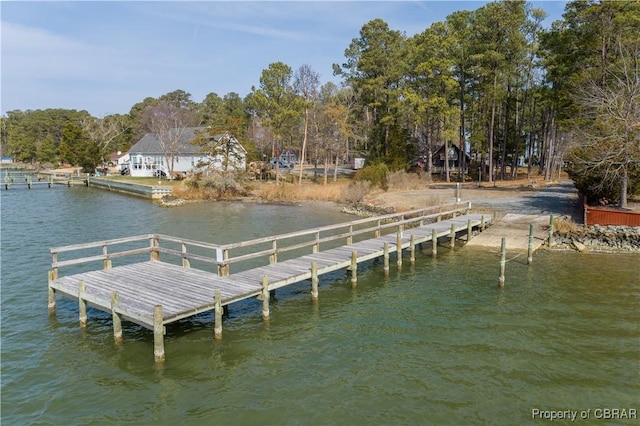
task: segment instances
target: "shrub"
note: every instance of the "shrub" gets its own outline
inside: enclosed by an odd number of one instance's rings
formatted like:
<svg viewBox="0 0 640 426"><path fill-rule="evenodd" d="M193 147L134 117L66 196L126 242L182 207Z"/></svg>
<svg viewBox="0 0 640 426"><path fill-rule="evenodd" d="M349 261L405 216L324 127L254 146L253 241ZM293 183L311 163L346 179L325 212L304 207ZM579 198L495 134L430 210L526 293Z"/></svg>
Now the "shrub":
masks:
<svg viewBox="0 0 640 426"><path fill-rule="evenodd" d="M355 181L350 184L344 188L340 199L344 202L355 204L356 203L360 203L369 192L371 185L370 181Z"/></svg>
<svg viewBox="0 0 640 426"><path fill-rule="evenodd" d="M355 178L354 178L356 182L363 181L368 181L372 187L379 187L386 191L388 188L388 183L389 169L385 164L381 163L377 163L366 166L356 172Z"/></svg>

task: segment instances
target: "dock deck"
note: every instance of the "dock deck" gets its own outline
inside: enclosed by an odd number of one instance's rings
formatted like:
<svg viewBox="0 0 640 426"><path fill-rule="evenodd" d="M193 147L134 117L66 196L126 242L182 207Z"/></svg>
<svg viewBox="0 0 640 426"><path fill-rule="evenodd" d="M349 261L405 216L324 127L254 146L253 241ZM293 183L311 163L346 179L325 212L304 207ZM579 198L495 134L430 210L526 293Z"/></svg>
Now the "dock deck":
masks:
<svg viewBox="0 0 640 426"><path fill-rule="evenodd" d="M49 310L55 313L55 293L78 300L81 326L87 325L86 307L90 306L112 314L116 341L122 339L121 318L154 330L155 361L164 361L164 327L173 322L207 311L215 311L214 335L220 339L222 334L222 307L256 296L263 300L262 316L268 319L270 292L282 287L310 279L312 298L318 298L317 287L319 276L340 269L350 270L352 285L357 285L357 263L384 257L384 271L388 274L390 253L394 253L398 267L403 263L403 251L408 249L411 264L415 261L415 246L431 241L432 253L436 253L438 239L446 237L454 245L456 238L470 239L474 230L482 230L493 221L489 215L469 214L470 203L447 206L436 213L423 209L371 218L225 245L218 245L154 234L62 247L52 248L52 269L49 275ZM59 276L59 268L85 266L100 261L103 268ZM99 254L59 261L61 253L92 250L99 250ZM249 267L232 274L230 266L269 258L267 265ZM112 259L136 258L132 263L112 267ZM214 271L191 267L191 261L215 266ZM159 260L161 255L170 255L182 265ZM128 249L114 253L108 249L118 245L125 245ZM278 261L278 257L284 257L287 251L292 258ZM128 248L141 242L144 247ZM335 246L320 250L321 245ZM146 255L148 260L136 260Z"/></svg>

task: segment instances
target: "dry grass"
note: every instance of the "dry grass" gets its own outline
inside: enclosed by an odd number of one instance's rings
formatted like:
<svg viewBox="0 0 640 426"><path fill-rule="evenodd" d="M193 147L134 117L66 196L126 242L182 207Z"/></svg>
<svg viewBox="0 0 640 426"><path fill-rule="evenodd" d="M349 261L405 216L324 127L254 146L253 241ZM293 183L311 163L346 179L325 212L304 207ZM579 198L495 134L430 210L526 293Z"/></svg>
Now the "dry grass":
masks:
<svg viewBox="0 0 640 426"><path fill-rule="evenodd" d="M273 182L262 183L254 190L254 194L260 198L269 201L301 201L305 200L316 201L331 201L338 202L342 200L342 194L348 186L350 182L345 180L335 182L331 182L326 185L307 182L303 182L302 185L281 182L278 186Z"/></svg>
<svg viewBox="0 0 640 426"><path fill-rule="evenodd" d="M429 174L425 173L417 174L419 173L409 173L402 171L389 173L388 181L389 190L399 191L410 190L419 190L424 189L432 182Z"/></svg>
<svg viewBox="0 0 640 426"><path fill-rule="evenodd" d="M172 194L182 199L194 201L195 200L204 200L211 201L216 200L220 198L218 192L209 188L197 187L190 187L182 185L172 187Z"/></svg>
<svg viewBox="0 0 640 426"><path fill-rule="evenodd" d="M583 230L582 226L577 224L573 221L561 218L559 218L554 220L553 224L554 228L554 232L569 234L574 234L579 233Z"/></svg>

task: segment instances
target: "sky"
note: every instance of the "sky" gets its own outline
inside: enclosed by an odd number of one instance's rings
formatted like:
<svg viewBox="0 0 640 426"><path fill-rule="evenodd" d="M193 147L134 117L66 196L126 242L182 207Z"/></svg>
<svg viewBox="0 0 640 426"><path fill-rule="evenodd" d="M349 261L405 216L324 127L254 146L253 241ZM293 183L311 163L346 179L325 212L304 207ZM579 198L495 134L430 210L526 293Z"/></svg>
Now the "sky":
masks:
<svg viewBox="0 0 640 426"><path fill-rule="evenodd" d="M458 10L474 10L484 5L486 1L450 1L287 1L281 2L259 1L85 1L67 2L0 1L1 35L0 69L1 73L0 109L3 115L8 111L59 108L85 110L95 117L128 113L133 105L149 97L155 98L175 90L183 90L191 94L193 101L200 102L212 91L221 97L233 91L244 98L253 86L258 87L261 73L273 62L283 62L295 70L306 64L319 74L321 84L331 81L339 85L341 79L333 76L332 64L345 62L344 51L366 23L377 18L383 19L391 29L413 36ZM546 27L561 17L566 1L550 0L531 3L547 12Z"/></svg>

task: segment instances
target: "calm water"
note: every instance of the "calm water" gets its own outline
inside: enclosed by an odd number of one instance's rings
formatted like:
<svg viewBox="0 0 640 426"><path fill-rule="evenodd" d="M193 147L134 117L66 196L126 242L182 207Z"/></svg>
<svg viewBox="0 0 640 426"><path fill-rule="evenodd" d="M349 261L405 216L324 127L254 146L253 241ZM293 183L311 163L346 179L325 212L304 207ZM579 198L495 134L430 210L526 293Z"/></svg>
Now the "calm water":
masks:
<svg viewBox="0 0 640 426"><path fill-rule="evenodd" d="M154 232L221 243L354 219L343 214L304 207L229 203L188 205L166 210L144 200L84 187L1 191L2 425L99 425L108 424L162 425L338 424L342 425L425 424L540 424L532 418L532 410L592 410L591 422L608 423L594 418L593 410L601 408L640 409L640 256L539 252L529 268L525 256L508 255L506 289L497 289L499 253L461 248L443 249L435 261L427 247L414 268L407 265L384 279L381 265L369 263L353 291L345 271L322 278L319 304L311 303L306 283L277 293L268 325L260 319L260 302L252 301L232 306L222 341L214 341L210 314L168 327L165 343L167 362L160 367L153 363L153 333L125 322L123 346L114 346L110 316L90 309L87 330L79 330L77 303L58 297L57 316L49 317L47 309L47 274L51 260L48 247ZM638 420L608 422L612 424L636 424Z"/></svg>

